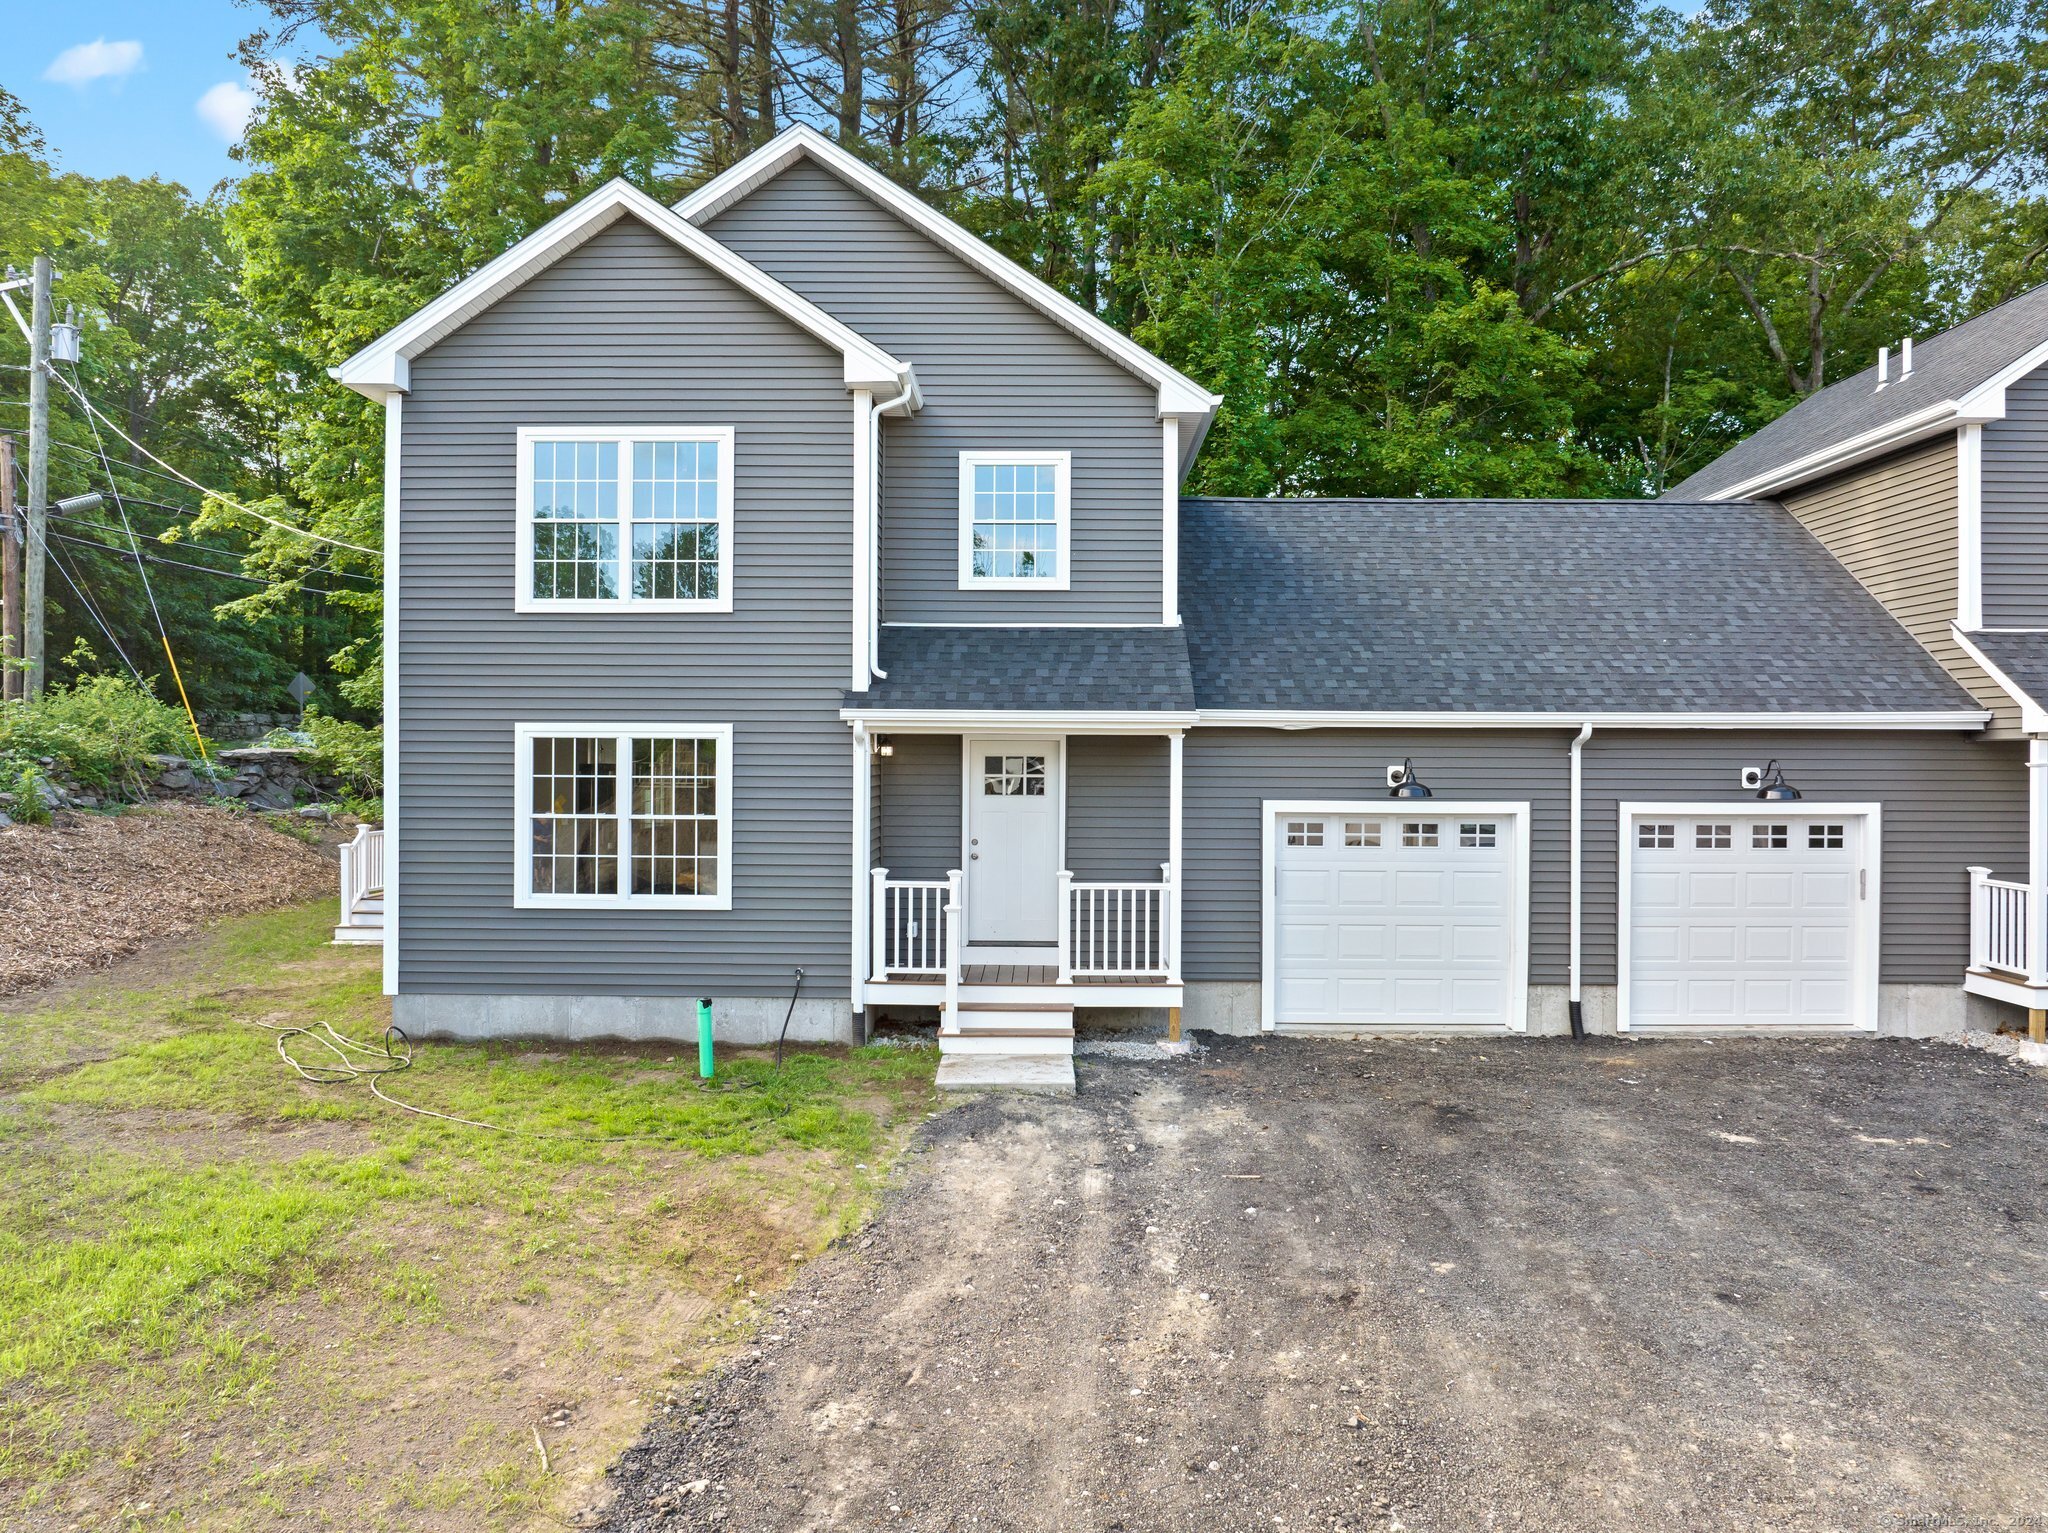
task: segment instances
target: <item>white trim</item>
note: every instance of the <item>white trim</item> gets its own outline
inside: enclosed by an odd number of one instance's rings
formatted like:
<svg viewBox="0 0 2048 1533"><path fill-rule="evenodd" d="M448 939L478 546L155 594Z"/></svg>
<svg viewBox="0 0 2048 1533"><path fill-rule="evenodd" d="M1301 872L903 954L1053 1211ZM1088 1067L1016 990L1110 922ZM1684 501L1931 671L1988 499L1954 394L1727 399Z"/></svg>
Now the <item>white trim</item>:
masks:
<svg viewBox="0 0 2048 1533"><path fill-rule="evenodd" d="M676 204L678 213L693 225L701 225L779 174L803 155L890 211L930 239L1158 389L1160 414L1211 417L1222 399L1210 393L922 201L808 126L796 124Z"/></svg>
<svg viewBox="0 0 2048 1533"><path fill-rule="evenodd" d="M1875 1031L1878 1026L1881 934L1882 804L1874 801L1797 800L1768 803L1716 801L1623 801L1617 807L1616 1028L1630 1033L1631 905L1634 841L1632 825L1637 818L1696 817L1732 820L1859 817L1863 823L1861 851L1863 881L1857 921L1857 1010L1865 1020L1852 1024L1852 1031ZM1650 1028L1660 1034L1750 1031L1744 1026L1679 1025ZM1827 1025L1815 1025L1812 1031L1840 1031ZM1774 1023L1763 1030L1781 1030Z"/></svg>
<svg viewBox="0 0 2048 1533"><path fill-rule="evenodd" d="M2027 735L2048 733L2048 710L2021 687L2005 672L1974 642L1972 634L1957 623L1951 622L1951 633L1963 650L2021 709L2021 731Z"/></svg>
<svg viewBox="0 0 2048 1533"><path fill-rule="evenodd" d="M1207 727L1257 727L1283 730L1381 728L1540 728L1570 730L1588 722L1600 728L1695 730L1733 729L1818 730L1974 730L1990 720L1989 711L1773 713L1699 712L1439 712L1413 711L1399 712L1202 709L1196 722Z"/></svg>
<svg viewBox="0 0 2048 1533"><path fill-rule="evenodd" d="M1072 455L1070 450L971 450L958 454L958 589L963 590L1065 591L1071 589ZM1053 466L1056 525L1055 571L1052 577L980 576L973 575L974 471L983 466Z"/></svg>
<svg viewBox="0 0 2048 1533"><path fill-rule="evenodd" d="M843 721L864 723L879 732L931 732L952 733L978 730L991 733L1161 734L1191 726L1197 721L1193 713L1050 710L1044 711L987 709L967 710L879 709L844 707L839 716Z"/></svg>
<svg viewBox="0 0 2048 1533"><path fill-rule="evenodd" d="M651 424L632 426L519 426L516 431L515 527L517 536L514 611L522 613L594 612L613 613L729 613L734 610L733 563L736 441L732 426ZM719 520L718 597L642 599L631 595L633 447L636 443L684 442L716 442L720 445L718 486ZM612 442L618 447L618 578L620 594L617 598L540 598L533 596L533 504L532 445L539 441Z"/></svg>
<svg viewBox="0 0 2048 1533"><path fill-rule="evenodd" d="M1330 800L1261 800L1260 1004L1259 1021L1261 1032L1276 1032L1276 922L1274 879L1278 847L1274 827L1283 815L1412 814L1448 819L1471 815L1515 820L1515 886L1517 910L1508 927L1514 947L1509 960L1510 986L1504 1031L1519 1033L1527 1031L1532 909L1532 818L1530 801L1496 801L1443 798L1427 801L1394 801L1383 796L1372 799Z"/></svg>
<svg viewBox="0 0 2048 1533"><path fill-rule="evenodd" d="M623 723L608 721L527 722L514 724L513 849L513 907L585 910L660 909L730 910L733 906L733 727L730 723L658 722ZM613 736L619 741L617 813L620 823L618 893L613 895L536 894L531 889L532 740L560 736ZM711 739L718 745L715 781L717 804L719 890L715 895L634 895L630 893L631 740L650 737Z"/></svg>
<svg viewBox="0 0 2048 1533"><path fill-rule="evenodd" d="M1179 583L1179 454L1180 422L1177 416L1165 416L1162 422L1164 468L1163 473L1162 544L1162 624L1171 627L1180 626L1182 621L1178 605Z"/></svg>
<svg viewBox="0 0 2048 1533"><path fill-rule="evenodd" d="M1574 1004L1582 1002L1583 978L1583 809L1583 748L1596 732L1592 723L1584 723L1571 741L1569 748L1570 808L1569 817L1569 915L1568 1002Z"/></svg>
<svg viewBox="0 0 2048 1533"><path fill-rule="evenodd" d="M1155 622L1069 622L1034 620L1030 621L1001 620L989 621L933 622L892 620L879 625L884 628L901 629L935 629L956 628L999 629L1025 631L1036 629L1132 629L1157 630L1166 625Z"/></svg>
<svg viewBox="0 0 2048 1533"><path fill-rule="evenodd" d="M382 987L386 996L398 995L400 867L399 815L401 716L399 624L401 593L400 527L403 393L390 392L384 398L382 650L382 720L384 732L381 788L385 837L385 870Z"/></svg>
<svg viewBox="0 0 2048 1533"><path fill-rule="evenodd" d="M870 931L874 857L872 822L874 762L866 729L857 725L852 732L851 884L850 933L851 940L850 1007L856 1017L865 1011L866 983L871 971Z"/></svg>
<svg viewBox="0 0 2048 1533"><path fill-rule="evenodd" d="M875 599L872 584L874 570L870 540L873 533L872 498L875 487L874 463L873 394L865 389L853 392L852 418L853 438L853 474L851 650L849 691L864 692L871 681L873 624L871 606Z"/></svg>
<svg viewBox="0 0 2048 1533"><path fill-rule="evenodd" d="M1767 497L1792 486L1833 473L1938 435L1969 422L1983 422L2004 417L2002 390L1994 409L1983 403L1966 408L1960 401L1944 401L1744 479L1723 489L1697 497L1701 502L1710 503Z"/></svg>
<svg viewBox="0 0 2048 1533"><path fill-rule="evenodd" d="M1965 630L1983 627L1982 490L1982 423L1968 423L1958 427L1957 444L1958 487L1958 564L1957 621Z"/></svg>
<svg viewBox="0 0 2048 1533"><path fill-rule="evenodd" d="M409 389L409 361L624 216L635 216L699 261L842 355L846 387L915 388L914 370L694 226L690 221L623 181L614 178L329 371L332 378L374 399Z"/></svg>
<svg viewBox="0 0 2048 1533"><path fill-rule="evenodd" d="M1175 732L1168 736L1169 746L1169 868L1172 887L1170 916L1169 977L1179 981L1183 971L1181 942L1186 884L1184 865L1184 734Z"/></svg>

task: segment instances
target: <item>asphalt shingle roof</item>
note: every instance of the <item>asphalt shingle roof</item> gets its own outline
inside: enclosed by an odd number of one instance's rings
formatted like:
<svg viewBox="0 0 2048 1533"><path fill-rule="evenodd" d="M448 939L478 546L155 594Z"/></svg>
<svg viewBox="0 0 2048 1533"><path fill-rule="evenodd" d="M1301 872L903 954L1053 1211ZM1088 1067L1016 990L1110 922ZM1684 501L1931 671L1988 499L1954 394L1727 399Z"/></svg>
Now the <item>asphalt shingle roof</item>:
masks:
<svg viewBox="0 0 2048 1533"><path fill-rule="evenodd" d="M2048 706L2048 632L1975 631L1969 635L1970 640L1984 655L2037 705Z"/></svg>
<svg viewBox="0 0 2048 1533"><path fill-rule="evenodd" d="M1202 709L1558 712L1787 712L1975 710L1976 703L1790 515L1771 503L1290 500L1188 500L1182 501L1182 601L1196 696Z"/></svg>
<svg viewBox="0 0 2048 1533"><path fill-rule="evenodd" d="M848 694L851 707L921 710L1028 709L1046 711L1190 712L1194 706L1185 630L1162 628L883 628L880 637L880 667L889 674L864 694Z"/></svg>
<svg viewBox="0 0 2048 1533"><path fill-rule="evenodd" d="M2048 339L2048 284L2024 293L1943 333L1915 342L1913 374L1900 381L1898 356L1891 357L1891 384L1877 391L1875 364L1825 388L1752 435L1672 489L1665 499L1684 502L1719 494L1730 487L1965 394Z"/></svg>

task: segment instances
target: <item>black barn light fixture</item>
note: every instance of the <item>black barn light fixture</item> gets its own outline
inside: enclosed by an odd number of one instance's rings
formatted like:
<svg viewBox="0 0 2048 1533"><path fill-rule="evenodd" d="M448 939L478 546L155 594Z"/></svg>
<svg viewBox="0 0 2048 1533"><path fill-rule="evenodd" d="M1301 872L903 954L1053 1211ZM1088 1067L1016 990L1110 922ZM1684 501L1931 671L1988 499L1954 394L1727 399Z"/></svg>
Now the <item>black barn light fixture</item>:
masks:
<svg viewBox="0 0 2048 1533"><path fill-rule="evenodd" d="M1768 764L1756 793L1757 799L1771 801L1797 801L1803 797L1801 791L1787 782L1776 760L1772 759Z"/></svg>
<svg viewBox="0 0 2048 1533"><path fill-rule="evenodd" d="M1416 777L1411 758L1404 758L1399 778L1390 789L1389 797L1399 800L1421 800L1433 797L1432 790Z"/></svg>

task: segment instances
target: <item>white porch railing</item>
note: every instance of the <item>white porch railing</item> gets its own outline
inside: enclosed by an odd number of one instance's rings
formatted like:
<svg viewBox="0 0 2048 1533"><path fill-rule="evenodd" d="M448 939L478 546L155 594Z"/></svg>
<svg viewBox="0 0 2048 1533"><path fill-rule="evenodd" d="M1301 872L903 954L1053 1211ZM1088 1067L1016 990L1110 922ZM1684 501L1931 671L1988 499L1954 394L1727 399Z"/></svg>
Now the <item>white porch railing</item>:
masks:
<svg viewBox="0 0 2048 1533"><path fill-rule="evenodd" d="M382 828L359 824L354 839L340 848L340 929L381 928L384 885L384 833Z"/></svg>
<svg viewBox="0 0 2048 1533"><path fill-rule="evenodd" d="M949 880L889 880L886 867L872 869L872 976L879 979L942 973L947 963L947 916Z"/></svg>
<svg viewBox="0 0 2048 1533"><path fill-rule="evenodd" d="M1059 974L1062 983L1078 978L1178 977L1179 963L1174 947L1174 907L1178 891L1174 868L1164 863L1160 882L1076 882L1065 869L1059 873Z"/></svg>
<svg viewBox="0 0 2048 1533"><path fill-rule="evenodd" d="M1971 878L1971 968L2006 972L2030 983L2048 983L2048 976L2040 973L2042 954L2038 952L2034 932L2036 913L2033 892L2028 885L1992 879L1987 868L1973 867L1968 870Z"/></svg>

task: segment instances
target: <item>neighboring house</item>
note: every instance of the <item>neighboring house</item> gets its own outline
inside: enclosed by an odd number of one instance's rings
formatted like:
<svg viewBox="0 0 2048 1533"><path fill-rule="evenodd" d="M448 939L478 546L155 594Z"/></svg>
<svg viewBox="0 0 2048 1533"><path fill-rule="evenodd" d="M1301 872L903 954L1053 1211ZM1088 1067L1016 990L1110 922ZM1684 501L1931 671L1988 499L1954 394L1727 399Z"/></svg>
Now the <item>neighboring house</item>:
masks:
<svg viewBox="0 0 2048 1533"><path fill-rule="evenodd" d="M795 993L792 1037L859 1039L876 1012L941 1007L945 1078L1070 1078L1075 1013L1180 1007L1189 1025L1233 1031L1562 1030L1580 1011L1591 1028L1929 1031L1962 1025L1971 941L1968 865L2014 866L2029 846L2022 748L1985 732L2003 693L1979 689L1934 632L1912 632L1778 504L1184 500L1179 490L1219 401L818 135L795 128L670 210L618 182L599 190L336 370L387 409L386 988L413 1033L680 1036L707 995L725 1038L772 1036ZM1752 774L1775 760L1804 798L1759 798Z"/></svg>
<svg viewBox="0 0 2048 1533"><path fill-rule="evenodd" d="M2027 763L2012 770L2002 813L2026 824L2025 842L1971 869L1972 942L1963 984L1969 992L2031 1009L2048 1008L2048 672L2048 287L2041 286L1933 338L1881 353L1876 366L1826 388L1673 489L1667 501L1773 497L1801 522L1993 716L1981 747Z"/></svg>

